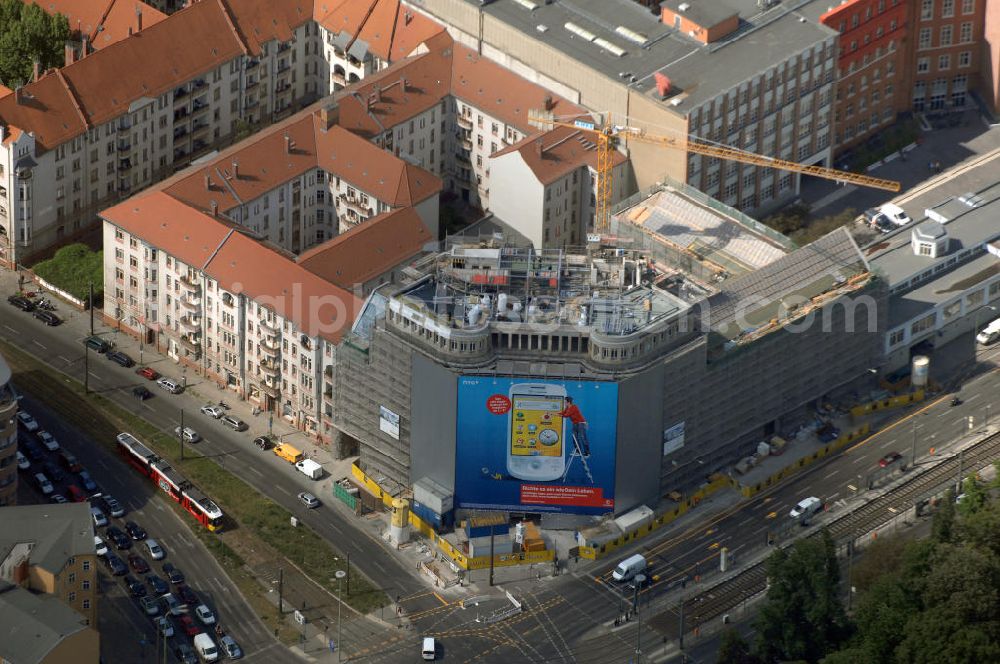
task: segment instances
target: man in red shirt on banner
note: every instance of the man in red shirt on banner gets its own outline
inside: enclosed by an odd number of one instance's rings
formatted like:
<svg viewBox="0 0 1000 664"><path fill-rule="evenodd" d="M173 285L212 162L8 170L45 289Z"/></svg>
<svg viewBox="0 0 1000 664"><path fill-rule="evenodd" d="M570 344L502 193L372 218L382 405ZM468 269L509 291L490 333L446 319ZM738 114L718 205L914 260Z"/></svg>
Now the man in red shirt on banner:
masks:
<svg viewBox="0 0 1000 664"><path fill-rule="evenodd" d="M571 420L573 429L573 433L579 446L581 454L586 458L590 456L590 449L588 435L588 424L581 412L578 406L575 405L572 397L566 397L567 406L559 413L560 416Z"/></svg>

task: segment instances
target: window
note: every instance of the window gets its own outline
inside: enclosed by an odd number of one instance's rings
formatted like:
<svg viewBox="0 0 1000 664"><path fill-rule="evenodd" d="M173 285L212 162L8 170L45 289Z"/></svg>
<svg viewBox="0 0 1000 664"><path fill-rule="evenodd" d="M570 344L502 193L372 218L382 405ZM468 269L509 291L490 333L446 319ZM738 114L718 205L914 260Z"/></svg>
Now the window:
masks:
<svg viewBox="0 0 1000 664"><path fill-rule="evenodd" d="M82 590L90 590L91 584L92 583L88 580L84 580L83 582L82 580Z"/></svg>
<svg viewBox="0 0 1000 664"><path fill-rule="evenodd" d="M920 57L917 61L917 67L916 69L917 73L927 73L930 68L930 57Z"/></svg>
<svg viewBox="0 0 1000 664"><path fill-rule="evenodd" d="M965 22L961 24L960 29L959 43L972 43L972 28L973 24L970 22Z"/></svg>
<svg viewBox="0 0 1000 664"><path fill-rule="evenodd" d="M927 49L931 47L932 37L932 28L921 28L919 32L918 43L918 49Z"/></svg>
<svg viewBox="0 0 1000 664"><path fill-rule="evenodd" d="M76 598L76 593L71 591L68 595L68 601L70 602L74 602Z"/></svg>
<svg viewBox="0 0 1000 664"><path fill-rule="evenodd" d="M922 0L921 7L920 20L929 20L933 18L934 0Z"/></svg>
<svg viewBox="0 0 1000 664"><path fill-rule="evenodd" d="M82 608L85 609L89 609L90 607L90 600L88 599L84 599L82 604Z"/></svg>
<svg viewBox="0 0 1000 664"><path fill-rule="evenodd" d="M900 344L904 340L905 336L905 329L901 329L891 332L889 342L890 347Z"/></svg>
<svg viewBox="0 0 1000 664"><path fill-rule="evenodd" d="M942 9L941 16L944 18L949 18L954 16L954 0L942 0Z"/></svg>
<svg viewBox="0 0 1000 664"><path fill-rule="evenodd" d="M973 14L975 5L975 0L962 0L962 13L967 15L968 14Z"/></svg>
<svg viewBox="0 0 1000 664"><path fill-rule="evenodd" d="M958 54L958 66L963 68L971 66L971 51L964 51Z"/></svg>
<svg viewBox="0 0 1000 664"><path fill-rule="evenodd" d="M944 71L950 69L950 55L946 54L939 56L938 63L938 71Z"/></svg>
<svg viewBox="0 0 1000 664"><path fill-rule="evenodd" d="M936 316L937 315L933 313L913 323L911 327L911 334L914 335L918 334L928 329L933 328Z"/></svg>
<svg viewBox="0 0 1000 664"><path fill-rule="evenodd" d="M953 27L951 25L941 26L940 37L940 41L939 46L948 46L952 44L953 31Z"/></svg>

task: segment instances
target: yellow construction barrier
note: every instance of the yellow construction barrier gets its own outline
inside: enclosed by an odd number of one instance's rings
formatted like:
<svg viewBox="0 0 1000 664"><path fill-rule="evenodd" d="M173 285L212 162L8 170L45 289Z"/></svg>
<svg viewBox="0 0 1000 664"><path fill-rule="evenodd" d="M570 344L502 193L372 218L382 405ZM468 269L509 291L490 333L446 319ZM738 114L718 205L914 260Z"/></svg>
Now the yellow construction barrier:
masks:
<svg viewBox="0 0 1000 664"><path fill-rule="evenodd" d="M709 482L697 490L685 501L681 502L672 510L660 514L654 520L616 538L598 545L590 546L579 546L578 554L582 559L597 560L636 540L646 536L663 526L672 522L700 503L700 502L720 489L734 486L733 479L723 474L719 473L710 477Z"/></svg>
<svg viewBox="0 0 1000 664"><path fill-rule="evenodd" d="M383 490L378 483L371 478L356 464L352 464L352 474L359 483L373 495L381 499L386 506L391 508L394 497L388 492Z"/></svg>
<svg viewBox="0 0 1000 664"><path fill-rule="evenodd" d="M818 449L812 454L800 458L754 485L750 486L739 484L741 493L745 497L751 497L801 470L812 463L841 449L845 446L867 435L870 430L870 424L866 423L857 429L842 435L837 439Z"/></svg>
<svg viewBox="0 0 1000 664"><path fill-rule="evenodd" d="M493 566L498 567L550 562L554 559L554 550L544 550L533 552L524 552L505 554L497 554L493 556ZM490 566L490 556L478 556L468 560L468 565L467 569L484 569Z"/></svg>
<svg viewBox="0 0 1000 664"><path fill-rule="evenodd" d="M920 389L911 393L859 405L852 408L850 412L852 416L859 417L877 411L905 406L925 400L925 389Z"/></svg>

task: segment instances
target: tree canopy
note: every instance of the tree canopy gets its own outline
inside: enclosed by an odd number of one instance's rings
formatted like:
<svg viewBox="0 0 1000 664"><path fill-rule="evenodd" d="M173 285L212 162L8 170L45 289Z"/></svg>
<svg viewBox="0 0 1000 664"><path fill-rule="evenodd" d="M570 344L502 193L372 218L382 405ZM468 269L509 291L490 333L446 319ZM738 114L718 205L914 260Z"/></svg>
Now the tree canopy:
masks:
<svg viewBox="0 0 1000 664"><path fill-rule="evenodd" d="M64 62L64 45L71 33L68 21L63 14L49 15L38 4L27 4L19 0L0 0L0 82L11 89L30 81L33 74L33 63L37 58L43 71L48 68L62 66Z"/></svg>

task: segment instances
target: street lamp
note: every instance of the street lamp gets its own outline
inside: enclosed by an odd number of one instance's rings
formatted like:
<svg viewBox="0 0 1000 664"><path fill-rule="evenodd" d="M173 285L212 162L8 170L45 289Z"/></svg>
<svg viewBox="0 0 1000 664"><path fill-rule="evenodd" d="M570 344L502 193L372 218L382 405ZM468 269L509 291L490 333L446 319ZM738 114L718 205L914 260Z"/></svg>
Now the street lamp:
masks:
<svg viewBox="0 0 1000 664"><path fill-rule="evenodd" d="M342 622L341 617L342 611L341 580L347 576L346 572L342 570L338 570L334 573L338 583L338 625L337 648L337 655L338 662L341 661L341 653L343 648L342 639Z"/></svg>

